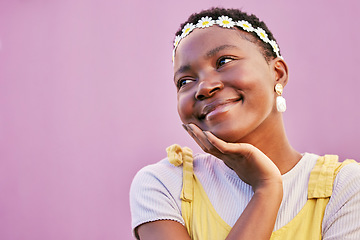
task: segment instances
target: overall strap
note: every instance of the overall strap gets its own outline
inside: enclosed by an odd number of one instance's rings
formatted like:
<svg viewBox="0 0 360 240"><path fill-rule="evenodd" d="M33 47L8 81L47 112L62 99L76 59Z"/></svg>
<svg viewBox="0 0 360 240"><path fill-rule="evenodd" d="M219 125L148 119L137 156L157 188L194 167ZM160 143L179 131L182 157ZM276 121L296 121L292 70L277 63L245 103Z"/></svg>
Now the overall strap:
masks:
<svg viewBox="0 0 360 240"><path fill-rule="evenodd" d="M301 240L305 239L318 240L322 240L322 223L326 207L332 194L334 180L337 174L343 166L355 161L351 161L347 160L343 162L338 162L338 156L334 155L324 155L326 156L319 157L312 171L311 170L308 186L308 199L306 203L297 215L286 225L272 233L271 240Z"/></svg>
<svg viewBox="0 0 360 240"><path fill-rule="evenodd" d="M181 214L184 220L185 226L189 235L192 240L220 240L225 239L230 232L231 228L218 214L212 205L204 189L194 173L192 151L187 147L182 148L178 145L173 145L168 148L167 147L168 159L173 165L178 166L183 165L183 185L180 198L181 198Z"/></svg>
<svg viewBox="0 0 360 240"><path fill-rule="evenodd" d="M341 168L350 163L355 162L354 160L346 160L343 162L338 162L338 155L326 155L319 158L310 175L309 183L308 188L308 199L319 198L327 198L331 196L333 188L333 184L336 176L341 169Z"/></svg>
<svg viewBox="0 0 360 240"><path fill-rule="evenodd" d="M333 187L334 173L337 166L338 160L338 156L334 155L326 155L319 158L310 175L308 189L308 199L317 198L327 198L331 196Z"/></svg>
<svg viewBox="0 0 360 240"><path fill-rule="evenodd" d="M173 144L175 145L172 145L166 149L168 157L169 162L171 163L175 166L179 166L183 163L183 186L181 194L181 198L183 201L190 202L193 200L194 183L193 160L192 150L190 148L186 147L181 148L178 144Z"/></svg>

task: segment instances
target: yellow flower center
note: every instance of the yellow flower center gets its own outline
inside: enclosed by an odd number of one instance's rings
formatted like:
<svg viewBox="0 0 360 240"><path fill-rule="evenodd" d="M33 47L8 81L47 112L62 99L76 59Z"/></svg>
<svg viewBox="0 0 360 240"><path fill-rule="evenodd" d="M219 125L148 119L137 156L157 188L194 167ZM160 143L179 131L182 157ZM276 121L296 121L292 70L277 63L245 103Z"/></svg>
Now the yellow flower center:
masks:
<svg viewBox="0 0 360 240"><path fill-rule="evenodd" d="M231 23L227 20L223 20L223 24L227 25L227 24Z"/></svg>
<svg viewBox="0 0 360 240"><path fill-rule="evenodd" d="M246 24L244 24L242 25L246 28L248 28L250 27Z"/></svg>
<svg viewBox="0 0 360 240"><path fill-rule="evenodd" d="M264 33L260 33L261 36L265 38L265 37Z"/></svg>
<svg viewBox="0 0 360 240"><path fill-rule="evenodd" d="M185 31L185 33L188 33L190 30L190 28L187 28Z"/></svg>
<svg viewBox="0 0 360 240"><path fill-rule="evenodd" d="M207 26L205 25L209 24L209 21L204 21L202 24L202 26Z"/></svg>

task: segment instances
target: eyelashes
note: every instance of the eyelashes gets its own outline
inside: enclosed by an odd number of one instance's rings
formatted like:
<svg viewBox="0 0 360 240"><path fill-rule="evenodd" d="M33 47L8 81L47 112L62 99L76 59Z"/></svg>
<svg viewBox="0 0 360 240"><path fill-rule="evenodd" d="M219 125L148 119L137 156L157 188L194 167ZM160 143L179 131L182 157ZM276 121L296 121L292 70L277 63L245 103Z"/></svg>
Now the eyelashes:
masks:
<svg viewBox="0 0 360 240"><path fill-rule="evenodd" d="M216 70L220 69L225 65L235 60L236 60L236 58L231 56L222 56L218 58L215 64L215 68ZM179 91L183 87L188 84L196 81L196 78L194 78L190 76L186 76L186 77L181 78L176 82L176 86Z"/></svg>
<svg viewBox="0 0 360 240"><path fill-rule="evenodd" d="M181 88L187 84L196 80L188 79L181 79L177 81L177 88L179 89Z"/></svg>
<svg viewBox="0 0 360 240"><path fill-rule="evenodd" d="M236 59L233 57L227 56L223 56L219 58L216 62L216 66L217 68L221 68L221 67L229 62L233 61L234 60Z"/></svg>

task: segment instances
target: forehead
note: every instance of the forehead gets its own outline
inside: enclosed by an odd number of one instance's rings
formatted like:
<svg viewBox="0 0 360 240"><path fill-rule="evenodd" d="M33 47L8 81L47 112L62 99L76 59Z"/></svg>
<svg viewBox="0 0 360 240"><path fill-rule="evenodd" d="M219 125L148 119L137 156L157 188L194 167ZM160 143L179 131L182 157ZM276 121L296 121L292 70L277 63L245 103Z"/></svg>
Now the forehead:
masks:
<svg viewBox="0 0 360 240"><path fill-rule="evenodd" d="M178 46L176 50L174 62L174 69L176 69L180 66L184 64L188 64L193 61L196 61L200 59L207 58L211 57L216 52L218 52L224 49L229 50L234 49L232 50L251 52L254 54L254 52L260 53L259 47L254 43L254 37L250 34L235 28L229 28L231 29L215 26L202 29L194 29L189 35L182 39Z"/></svg>

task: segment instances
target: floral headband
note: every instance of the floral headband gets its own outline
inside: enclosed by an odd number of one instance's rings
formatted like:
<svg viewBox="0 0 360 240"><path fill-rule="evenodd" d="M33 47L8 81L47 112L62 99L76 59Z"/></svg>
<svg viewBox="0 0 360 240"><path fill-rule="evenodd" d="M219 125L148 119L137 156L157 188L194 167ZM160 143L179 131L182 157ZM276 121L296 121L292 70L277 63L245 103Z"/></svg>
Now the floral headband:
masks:
<svg viewBox="0 0 360 240"><path fill-rule="evenodd" d="M182 39L183 39L192 31L197 28L206 28L214 25L215 24L224 28L231 28L235 26L241 27L244 30L248 32L255 32L262 41L271 45L272 48L277 57L284 58L280 54L278 45L275 40L270 40L266 32L261 27L254 28L248 21L242 20L236 22L232 20L232 18L223 15L219 17L216 21L211 18L207 16L200 19L196 25L192 23L187 23L182 30L182 34L175 37L174 44L173 54L172 59L174 63L175 53L176 49Z"/></svg>

